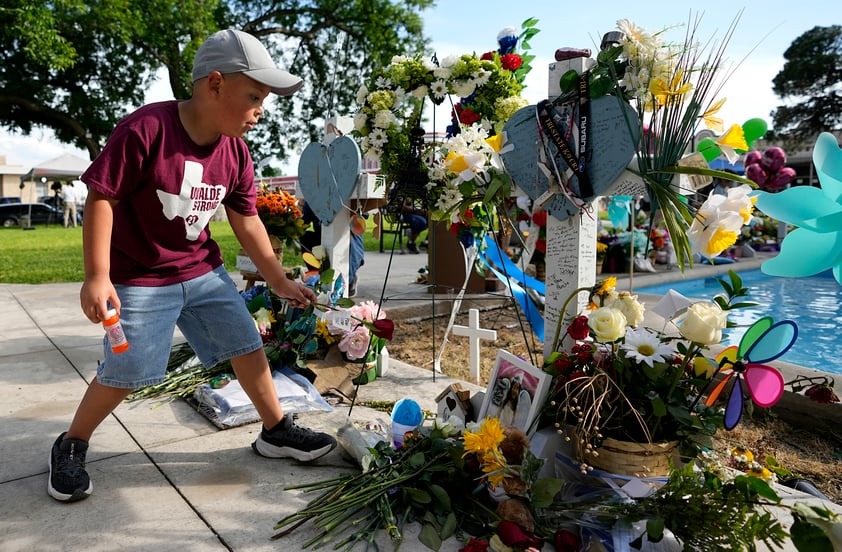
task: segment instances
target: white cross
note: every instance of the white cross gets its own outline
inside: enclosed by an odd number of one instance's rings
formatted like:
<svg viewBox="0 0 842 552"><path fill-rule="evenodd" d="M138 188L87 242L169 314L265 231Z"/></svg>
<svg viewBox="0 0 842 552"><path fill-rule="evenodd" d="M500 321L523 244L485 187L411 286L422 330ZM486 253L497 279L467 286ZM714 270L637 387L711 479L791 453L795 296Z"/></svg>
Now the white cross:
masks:
<svg viewBox="0 0 842 552"><path fill-rule="evenodd" d="M469 353L469 359L471 374L476 383L480 384L480 340L482 339L495 341L497 338L496 330L481 329L479 326L479 310L472 307L469 311L469 326L453 325L452 330L454 335L467 336L470 344Z"/></svg>

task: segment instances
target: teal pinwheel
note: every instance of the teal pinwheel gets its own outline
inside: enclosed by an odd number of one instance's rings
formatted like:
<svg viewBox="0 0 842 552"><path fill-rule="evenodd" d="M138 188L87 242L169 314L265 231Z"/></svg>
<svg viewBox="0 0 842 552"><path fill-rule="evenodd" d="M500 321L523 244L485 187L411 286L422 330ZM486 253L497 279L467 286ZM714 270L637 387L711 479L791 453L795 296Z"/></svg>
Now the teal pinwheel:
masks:
<svg viewBox="0 0 842 552"><path fill-rule="evenodd" d="M777 193L755 192L757 199L755 207L772 218L798 227L785 237L778 256L763 263L761 270L768 275L788 277L808 277L832 268L835 279L842 285L842 152L835 136L829 133L820 133L813 150L813 160L821 187L797 186Z"/></svg>

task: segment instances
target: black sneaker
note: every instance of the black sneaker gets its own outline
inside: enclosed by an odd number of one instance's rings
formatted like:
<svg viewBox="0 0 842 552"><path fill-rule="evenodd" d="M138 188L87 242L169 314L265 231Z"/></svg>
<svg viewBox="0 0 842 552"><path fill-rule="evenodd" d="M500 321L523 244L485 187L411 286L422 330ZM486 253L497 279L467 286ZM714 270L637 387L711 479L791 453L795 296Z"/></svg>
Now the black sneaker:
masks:
<svg viewBox="0 0 842 552"><path fill-rule="evenodd" d="M409 252L414 254L418 254L419 250L417 246L414 242L408 242L406 247Z"/></svg>
<svg viewBox="0 0 842 552"><path fill-rule="evenodd" d="M291 416L287 415L272 430L267 430L264 426L258 439L251 446L257 454L269 458L291 458L304 462L311 461L324 455L331 451L336 445L335 439L327 434L300 427L295 424Z"/></svg>
<svg viewBox="0 0 842 552"><path fill-rule="evenodd" d="M49 460L50 476L48 482L48 494L56 500L64 502L73 502L85 499L92 494L93 486L88 474L85 469L85 459L88 446L87 442L76 439L62 439L66 433L62 433L53 444Z"/></svg>
<svg viewBox="0 0 842 552"><path fill-rule="evenodd" d="M357 293L357 276L355 275L350 281L348 291L348 298L355 297Z"/></svg>

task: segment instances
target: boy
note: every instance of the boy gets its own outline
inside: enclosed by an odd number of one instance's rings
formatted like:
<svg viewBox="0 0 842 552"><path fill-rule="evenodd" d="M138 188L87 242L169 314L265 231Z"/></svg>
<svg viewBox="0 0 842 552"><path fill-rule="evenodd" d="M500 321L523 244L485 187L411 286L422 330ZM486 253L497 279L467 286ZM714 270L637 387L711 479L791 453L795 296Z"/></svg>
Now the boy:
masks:
<svg viewBox="0 0 842 552"><path fill-rule="evenodd" d="M189 100L160 102L142 107L119 123L102 152L81 178L89 188L83 234L85 277L80 294L82 312L93 324L102 322L110 305L119 311L130 349L118 355L105 342L105 357L78 408L68 431L59 436L51 449L48 494L59 501L77 501L90 496L93 486L84 468L89 439L99 424L136 388L160 382L164 375L176 324L207 367L228 359L263 422L262 432L252 447L261 456L309 461L328 453L337 444L331 436L299 427L281 409L259 334L236 288L224 268L219 248L206 227L218 204L224 204L232 230L271 288L297 308L316 300L313 291L287 278L275 257L266 230L257 215L253 164L242 136L257 124L269 92L288 97L301 87L301 79L278 68L257 38L233 29L213 34L197 51L193 67L193 94Z"/></svg>

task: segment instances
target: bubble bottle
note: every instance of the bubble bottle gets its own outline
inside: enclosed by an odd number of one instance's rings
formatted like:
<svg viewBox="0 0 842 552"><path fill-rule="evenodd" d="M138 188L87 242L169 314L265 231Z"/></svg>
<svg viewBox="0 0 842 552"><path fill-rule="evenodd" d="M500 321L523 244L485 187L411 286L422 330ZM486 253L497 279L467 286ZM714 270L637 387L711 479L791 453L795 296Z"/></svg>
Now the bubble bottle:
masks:
<svg viewBox="0 0 842 552"><path fill-rule="evenodd" d="M105 330L113 352L117 354L124 352L129 349L129 344L123 330L120 320L119 315L115 309L111 309L107 312L107 316L103 323L103 327Z"/></svg>

